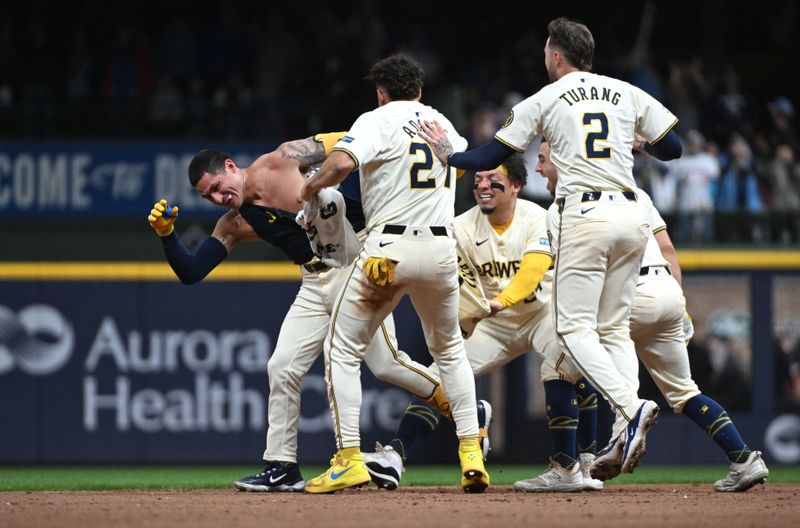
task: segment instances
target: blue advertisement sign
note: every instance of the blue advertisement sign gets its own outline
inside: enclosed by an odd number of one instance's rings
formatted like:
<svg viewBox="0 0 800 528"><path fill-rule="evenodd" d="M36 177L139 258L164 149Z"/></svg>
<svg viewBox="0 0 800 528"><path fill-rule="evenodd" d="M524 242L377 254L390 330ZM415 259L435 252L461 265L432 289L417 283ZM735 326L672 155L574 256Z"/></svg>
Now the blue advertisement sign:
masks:
<svg viewBox="0 0 800 528"><path fill-rule="evenodd" d="M202 148L213 148L230 154L239 166L248 166L257 156L272 150L276 146L258 143L214 144L174 143L30 143L0 142L0 216L22 217L27 216L95 216L138 217L160 199L165 198L181 207L182 211L217 216L214 206L201 199L188 182L187 170L192 157Z"/></svg>
<svg viewBox="0 0 800 528"><path fill-rule="evenodd" d="M297 291L298 282L211 282L189 287L171 282L29 282L0 282L0 463L141 462L235 462L260 460L265 446L268 389L266 367L276 341L282 320ZM326 463L335 449L321 356L302 383L302 415L300 421L300 456L304 462ZM364 446L390 437L410 398L406 392L376 380L363 368L364 393L361 422Z"/></svg>

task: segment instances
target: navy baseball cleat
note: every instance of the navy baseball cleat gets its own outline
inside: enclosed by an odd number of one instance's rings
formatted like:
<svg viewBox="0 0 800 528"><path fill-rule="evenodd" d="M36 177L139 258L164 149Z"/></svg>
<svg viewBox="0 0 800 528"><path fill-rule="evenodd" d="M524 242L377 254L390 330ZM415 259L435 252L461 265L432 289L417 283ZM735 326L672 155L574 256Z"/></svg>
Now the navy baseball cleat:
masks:
<svg viewBox="0 0 800 528"><path fill-rule="evenodd" d="M261 473L243 478L234 482L235 488L240 491L263 492L302 492L305 486L305 482L302 477L297 463L273 461L267 461L267 465Z"/></svg>
<svg viewBox="0 0 800 528"><path fill-rule="evenodd" d="M479 429L479 439L482 452L482 456L484 461L488 459L488 454L491 449L489 436L488 434L490 425L492 418L492 408L488 401L484 400L478 400L477 405Z"/></svg>
<svg viewBox="0 0 800 528"><path fill-rule="evenodd" d="M625 432L625 443L623 453L621 471L625 473L632 473L638 465L639 461L646 451L646 435L649 429L656 425L660 410L657 404L647 399L640 407L633 419L628 425Z"/></svg>

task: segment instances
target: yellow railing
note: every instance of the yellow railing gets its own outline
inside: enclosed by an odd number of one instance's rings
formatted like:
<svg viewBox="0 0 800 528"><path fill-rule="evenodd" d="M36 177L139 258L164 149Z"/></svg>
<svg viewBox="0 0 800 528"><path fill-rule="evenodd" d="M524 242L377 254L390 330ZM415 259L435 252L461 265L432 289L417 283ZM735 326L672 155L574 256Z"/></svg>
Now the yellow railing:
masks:
<svg viewBox="0 0 800 528"><path fill-rule="evenodd" d="M0 280L26 281L33 280L62 281L66 280L149 281L167 281L178 280L166 262L110 262L88 261L84 262L22 261L18 262L0 262ZM749 251L683 250L679 255L682 268L688 271L722 269L800 269L800 251ZM300 280L301 274L298 266L287 262L226 262L211 272L206 280L226 281Z"/></svg>

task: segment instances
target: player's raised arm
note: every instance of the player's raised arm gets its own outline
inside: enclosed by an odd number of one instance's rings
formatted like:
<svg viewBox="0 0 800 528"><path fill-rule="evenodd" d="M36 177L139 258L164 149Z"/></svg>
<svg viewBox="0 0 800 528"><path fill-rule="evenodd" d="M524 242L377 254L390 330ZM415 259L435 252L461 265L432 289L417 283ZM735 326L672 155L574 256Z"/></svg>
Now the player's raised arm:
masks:
<svg viewBox="0 0 800 528"><path fill-rule="evenodd" d="M166 200L162 200L155 204L148 217L149 223L160 237L165 255L170 266L183 284L189 285L200 281L227 257L231 249L239 240L255 238L255 234L246 222L243 222L236 211L230 211L220 218L211 236L201 242L194 253L189 252L174 229L174 225L178 212L178 206L168 206Z"/></svg>
<svg viewBox="0 0 800 528"><path fill-rule="evenodd" d="M290 141L282 143L275 152L279 154L281 159L297 161L300 168L305 168L317 164L322 163L330 153L333 147L346 132L334 132L330 133L322 133L303 139Z"/></svg>
<svg viewBox="0 0 800 528"><path fill-rule="evenodd" d="M308 201L320 190L326 187L333 187L342 181L353 171L357 168L355 162L351 156L342 151L334 151L325 161L318 172L308 179L302 189L300 195L301 199Z"/></svg>

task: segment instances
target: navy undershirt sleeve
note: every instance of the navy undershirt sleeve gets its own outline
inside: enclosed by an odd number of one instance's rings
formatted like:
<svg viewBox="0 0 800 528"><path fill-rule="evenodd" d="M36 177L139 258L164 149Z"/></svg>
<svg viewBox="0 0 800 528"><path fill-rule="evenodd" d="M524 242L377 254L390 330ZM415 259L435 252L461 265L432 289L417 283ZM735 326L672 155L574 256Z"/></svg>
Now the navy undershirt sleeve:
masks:
<svg viewBox="0 0 800 528"><path fill-rule="evenodd" d="M664 137L655 144L647 143L645 145L645 151L659 160L666 161L679 158L682 153L682 144L677 134L671 129Z"/></svg>
<svg viewBox="0 0 800 528"><path fill-rule="evenodd" d="M464 152L454 153L448 157L448 165L457 168L474 171L481 171L494 169L500 165L516 151L510 147L502 143L496 139L492 139L490 142L482 146Z"/></svg>
<svg viewBox="0 0 800 528"><path fill-rule="evenodd" d="M201 280L227 257L228 253L225 247L217 238L209 237L199 244L193 255L184 245L175 231L168 236L161 238L163 248L169 264L182 283L188 285L193 284Z"/></svg>

